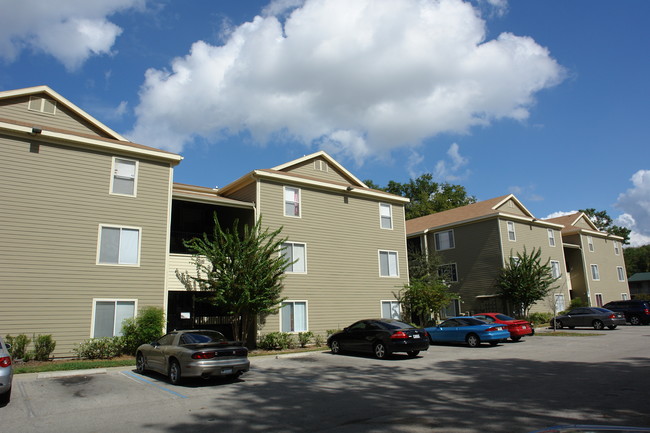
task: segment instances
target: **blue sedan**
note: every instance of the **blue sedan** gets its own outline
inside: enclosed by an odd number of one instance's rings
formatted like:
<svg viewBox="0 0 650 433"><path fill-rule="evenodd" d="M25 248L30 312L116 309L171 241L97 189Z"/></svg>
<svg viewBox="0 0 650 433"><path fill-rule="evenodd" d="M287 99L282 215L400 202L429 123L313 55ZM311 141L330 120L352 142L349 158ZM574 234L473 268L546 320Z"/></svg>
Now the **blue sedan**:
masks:
<svg viewBox="0 0 650 433"><path fill-rule="evenodd" d="M437 326L425 328L432 343L442 343L453 342L466 343L471 347L478 347L481 342L488 342L493 346L507 339L510 335L506 325L490 324L472 317L455 317L446 320Z"/></svg>

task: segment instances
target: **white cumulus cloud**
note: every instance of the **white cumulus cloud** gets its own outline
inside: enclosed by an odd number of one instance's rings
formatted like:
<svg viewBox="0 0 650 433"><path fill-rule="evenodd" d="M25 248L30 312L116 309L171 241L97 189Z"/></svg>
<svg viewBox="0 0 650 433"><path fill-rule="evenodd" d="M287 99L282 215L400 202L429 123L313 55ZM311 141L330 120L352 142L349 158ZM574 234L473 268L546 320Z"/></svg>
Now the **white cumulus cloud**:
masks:
<svg viewBox="0 0 650 433"><path fill-rule="evenodd" d="M638 170L630 179L632 183L633 187L624 192L619 195L615 206L625 212L618 217L616 223L632 230L630 238L630 245L635 246L644 245L650 243L650 170Z"/></svg>
<svg viewBox="0 0 650 433"><path fill-rule="evenodd" d="M484 125L501 118L525 119L538 91L557 84L563 79L563 68L550 56L549 51L528 37L504 33L492 40L486 40L485 24L472 4L458 0L307 0L303 1L279 0L265 9L265 14L230 30L222 45L214 46L202 41L195 42L186 56L175 59L167 70L149 69L141 89L135 128L127 135L135 141L178 152L198 136L214 142L224 135L246 133L259 143L280 139L328 149L361 163L370 156L385 155L397 147L417 147L425 139L443 132L467 132L473 125Z"/></svg>
<svg viewBox="0 0 650 433"><path fill-rule="evenodd" d="M466 178L469 174L469 170L463 170L468 163L468 159L462 156L460 153L459 145L457 143L453 143L447 151L448 160L441 160L436 164L434 172L434 179L441 180L447 182L455 182Z"/></svg>
<svg viewBox="0 0 650 433"><path fill-rule="evenodd" d="M138 9L143 7L146 0L61 0L53 1L31 0L0 0L0 43L0 57L11 62L24 50L30 50L51 55L61 62L68 70L75 70L92 55L110 54L116 39L123 30L107 18L115 12L134 8Z"/></svg>

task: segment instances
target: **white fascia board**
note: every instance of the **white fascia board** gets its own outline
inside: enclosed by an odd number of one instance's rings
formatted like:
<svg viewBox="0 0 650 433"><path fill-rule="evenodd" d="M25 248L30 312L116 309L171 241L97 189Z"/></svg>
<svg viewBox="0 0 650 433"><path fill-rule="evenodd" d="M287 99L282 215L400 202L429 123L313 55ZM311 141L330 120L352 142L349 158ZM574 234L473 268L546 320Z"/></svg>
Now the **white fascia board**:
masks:
<svg viewBox="0 0 650 433"><path fill-rule="evenodd" d="M410 202L410 199L399 196L386 193L375 192L374 190L366 190L362 188L357 188L353 187L349 191L347 186L332 184L333 183L319 181L286 176L279 174L255 170L252 175L262 178L277 180L277 181L294 183L308 185L321 188L345 192L352 195L360 195L369 196L387 201L406 203Z"/></svg>
<svg viewBox="0 0 650 433"><path fill-rule="evenodd" d="M356 182L361 186L367 188L367 185L359 179L346 169L339 163L328 154L324 151L319 151L314 153L313 153L291 161L285 163L272 168L272 170L280 171L286 168L303 162L316 157L320 156L326 159L330 164L334 166L339 170L344 173Z"/></svg>
<svg viewBox="0 0 650 433"><path fill-rule="evenodd" d="M182 201L203 203L205 204L222 205L226 207L234 207L239 208L254 209L255 205L254 203L238 201L232 199L215 196L204 195L202 196L196 193L173 192L172 197L173 199Z"/></svg>

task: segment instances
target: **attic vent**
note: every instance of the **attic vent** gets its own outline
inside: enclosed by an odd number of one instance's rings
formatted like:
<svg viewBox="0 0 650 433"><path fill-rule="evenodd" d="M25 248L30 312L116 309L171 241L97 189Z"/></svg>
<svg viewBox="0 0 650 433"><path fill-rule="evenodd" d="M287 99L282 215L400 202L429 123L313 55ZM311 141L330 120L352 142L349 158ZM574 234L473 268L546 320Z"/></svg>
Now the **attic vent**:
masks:
<svg viewBox="0 0 650 433"><path fill-rule="evenodd" d="M317 171L321 171L328 172L328 167L327 162L326 162L322 160L315 160L314 163L314 169Z"/></svg>
<svg viewBox="0 0 650 433"><path fill-rule="evenodd" d="M32 111L37 111L46 114L54 115L56 112L56 101L40 97L35 96L31 96L28 105L28 109Z"/></svg>

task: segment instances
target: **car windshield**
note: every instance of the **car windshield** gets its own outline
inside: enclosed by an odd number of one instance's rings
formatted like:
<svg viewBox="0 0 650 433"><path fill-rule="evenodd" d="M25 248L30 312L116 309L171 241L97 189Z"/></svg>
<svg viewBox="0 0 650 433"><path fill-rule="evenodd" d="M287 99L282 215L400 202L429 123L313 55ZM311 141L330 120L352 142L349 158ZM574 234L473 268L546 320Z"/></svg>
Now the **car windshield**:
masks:
<svg viewBox="0 0 650 433"><path fill-rule="evenodd" d="M377 322L378 324L386 329L398 329L413 328L413 326L403 322L395 320L391 320L393 321L385 321Z"/></svg>
<svg viewBox="0 0 650 433"><path fill-rule="evenodd" d="M182 344L196 344L218 342L224 342L228 340L220 332L214 331L198 331L194 332L184 333L181 338Z"/></svg>
<svg viewBox="0 0 650 433"><path fill-rule="evenodd" d="M508 316L501 314L497 314L496 317L497 319L507 321L511 320L515 320L515 319L509 316Z"/></svg>

